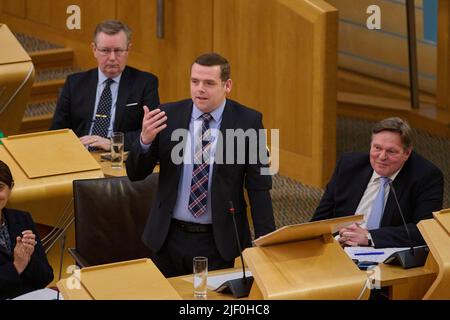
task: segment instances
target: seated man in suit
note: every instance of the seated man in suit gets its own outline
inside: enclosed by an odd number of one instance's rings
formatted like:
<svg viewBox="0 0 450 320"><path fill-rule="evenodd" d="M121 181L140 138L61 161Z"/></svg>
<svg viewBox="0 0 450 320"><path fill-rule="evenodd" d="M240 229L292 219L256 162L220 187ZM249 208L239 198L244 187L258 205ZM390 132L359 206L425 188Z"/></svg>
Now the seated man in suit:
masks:
<svg viewBox="0 0 450 320"><path fill-rule="evenodd" d="M155 108L159 105L158 84L158 78L152 74L127 66L128 52L131 46L131 31L127 25L115 20L108 20L98 25L94 33L93 52L98 64L98 68L93 69L68 76L58 102L50 130L66 128L72 129L84 145L92 149L110 150L110 142L108 138L112 132L120 131L125 133L124 142L125 150L128 150L132 142L136 140L141 130L141 126L144 113L142 108L143 104L151 108Z"/></svg>
<svg viewBox="0 0 450 320"><path fill-rule="evenodd" d="M338 162L331 180L328 184L320 203L311 220L313 221L358 214L364 214L364 221L339 230L341 245L350 246L405 247L410 245L406 231L393 194L395 191L404 216L414 247L425 243L416 225L420 220L432 218L432 212L442 209L444 179L441 170L412 150L412 131L407 122L399 118L388 118L377 123L372 130L370 153L354 153L344 154ZM394 186L392 191L390 183Z"/></svg>
<svg viewBox="0 0 450 320"><path fill-rule="evenodd" d="M151 112L146 108L140 137L132 147L126 163L128 177L132 180L141 180L151 174L158 160L160 164L160 175L158 191L143 234L143 241L153 251L152 259L165 276L169 277L193 273L193 256L207 256L209 270L232 267L235 259L240 253L237 245L232 217L229 212L230 206L234 206L237 227L242 248L252 246L244 196L244 183L249 197L256 238L275 229L270 191L272 182L271 176L262 174L268 163L263 157L254 158L261 138L251 139L247 136L232 146L224 136L237 132L258 132L262 127L262 114L225 97L231 90L230 67L228 61L218 54L211 53L199 56L191 66L191 99L167 104ZM264 148L265 153L265 142L261 141ZM218 160L220 154L223 161Z"/></svg>

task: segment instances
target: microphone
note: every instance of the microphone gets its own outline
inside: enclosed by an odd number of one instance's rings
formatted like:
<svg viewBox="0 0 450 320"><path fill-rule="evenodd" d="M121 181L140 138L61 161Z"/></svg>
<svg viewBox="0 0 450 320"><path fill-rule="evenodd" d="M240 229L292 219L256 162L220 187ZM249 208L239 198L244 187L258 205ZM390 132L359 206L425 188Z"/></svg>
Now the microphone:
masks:
<svg viewBox="0 0 450 320"><path fill-rule="evenodd" d="M243 274L242 278L235 279L226 281L215 290L217 292L231 292L234 297L237 298L247 297L249 294L254 280L252 276L247 277L245 273L245 267L239 237L235 216L235 209L232 201L229 201L229 207L228 211L232 217L233 221L236 239L240 255L242 266L242 270Z"/></svg>
<svg viewBox="0 0 450 320"><path fill-rule="evenodd" d="M385 264L390 264L401 265L405 269L414 267L423 266L425 263L429 250L427 246L414 247L411 236L398 200L394 186L392 181L389 181L389 185L394 197L396 205L399 211L403 224L405 228L410 246L410 248L402 251L395 252L384 261Z"/></svg>

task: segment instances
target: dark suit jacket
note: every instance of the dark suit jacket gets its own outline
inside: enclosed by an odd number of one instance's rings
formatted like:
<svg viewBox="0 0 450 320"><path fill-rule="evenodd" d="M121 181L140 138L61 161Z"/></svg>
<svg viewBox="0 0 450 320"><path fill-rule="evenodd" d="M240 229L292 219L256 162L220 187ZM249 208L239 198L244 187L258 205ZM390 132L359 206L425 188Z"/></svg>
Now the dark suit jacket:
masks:
<svg viewBox="0 0 450 320"><path fill-rule="evenodd" d="M432 212L442 210L443 192L443 175L440 169L413 151L393 182L394 187L414 245L421 245L425 243L416 225L420 220L432 218ZM311 221L354 215L373 172L368 153L349 153L342 156L337 165L334 173L327 187L319 205ZM381 223L379 228L370 232L376 247L402 247L409 246L409 241L391 190L388 197Z"/></svg>
<svg viewBox="0 0 450 320"><path fill-rule="evenodd" d="M113 131L125 132L124 144L125 150L129 149L131 145L139 135L141 130L143 114L144 114L142 106L147 105L149 109L153 109L159 106L158 83L157 77L152 74L127 66L124 70L121 77L116 105L115 116L115 120L113 126ZM89 134L90 127L92 123L98 80L98 68L85 71L68 76L57 104L52 124L50 130L69 128L79 137ZM132 103L137 103L137 105L131 106L125 106Z"/></svg>
<svg viewBox="0 0 450 320"><path fill-rule="evenodd" d="M32 230L36 235L36 239L37 243L35 247L34 252L28 265L21 275L18 274L13 264L13 256L8 253L0 246L0 299L13 298L31 291L46 287L53 279L53 271L47 260L43 247L37 233L32 219L30 214L22 211L4 208L3 212L7 225L11 241L11 248L13 251L16 244L16 237L21 236L21 232L25 230Z"/></svg>
<svg viewBox="0 0 450 320"><path fill-rule="evenodd" d="M217 249L225 260L230 260L238 256L239 252L235 239L232 218L228 212L229 203L232 199L236 212L236 217L241 243L245 247L251 246L251 237L246 212L246 204L243 191L244 183L248 193L256 237L269 233L275 229L271 199L269 191L272 184L271 177L260 175L261 163L249 164L246 156L246 164L214 164L211 188L211 200L213 231ZM141 150L139 138L133 146L126 163L128 176L132 180L142 180L151 173L158 160L160 161L160 176L158 193L144 231L143 238L144 243L155 253L159 250L165 241L171 221L172 214L177 198L177 190L181 175L183 164L176 165L171 160L171 150L180 142L171 140L171 134L175 129L184 128L188 131L193 104L191 99L165 105L161 109L165 111L168 117L167 126L154 140L148 152L143 154ZM258 112L243 106L228 99L224 109L220 130L225 138L225 129L246 129L253 128L257 130L262 128L262 115ZM223 155L226 160L226 144L224 143ZM245 145L248 154L249 148L247 139Z"/></svg>

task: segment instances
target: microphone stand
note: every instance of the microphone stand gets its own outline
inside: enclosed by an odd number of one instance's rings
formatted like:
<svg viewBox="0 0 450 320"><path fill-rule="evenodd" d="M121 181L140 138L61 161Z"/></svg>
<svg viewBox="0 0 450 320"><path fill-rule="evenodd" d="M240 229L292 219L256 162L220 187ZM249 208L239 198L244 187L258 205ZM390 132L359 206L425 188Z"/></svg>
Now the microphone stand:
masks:
<svg viewBox="0 0 450 320"><path fill-rule="evenodd" d="M423 246L415 247L413 245L411 236L409 231L402 211L397 197L395 189L391 180L389 183L391 189L404 226L406 231L410 246L410 248L402 251L395 252L384 261L385 264L392 264L401 265L405 269L414 267L423 266L425 263L429 250L427 246Z"/></svg>
<svg viewBox="0 0 450 320"><path fill-rule="evenodd" d="M239 237L235 216L235 211L234 206L232 200L229 203L229 210L228 210L232 217L233 221L236 238L237 243L240 254L241 261L243 274L242 278L234 279L226 281L215 290L217 292L231 292L234 298L238 298L247 297L249 294L254 280L252 276L248 277L245 274L245 266L242 253Z"/></svg>

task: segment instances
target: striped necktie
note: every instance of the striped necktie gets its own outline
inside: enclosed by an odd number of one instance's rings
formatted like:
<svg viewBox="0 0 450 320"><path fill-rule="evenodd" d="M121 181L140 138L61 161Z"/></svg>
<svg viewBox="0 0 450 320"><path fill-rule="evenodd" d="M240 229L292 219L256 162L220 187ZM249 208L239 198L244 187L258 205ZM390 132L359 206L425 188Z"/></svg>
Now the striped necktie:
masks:
<svg viewBox="0 0 450 320"><path fill-rule="evenodd" d="M208 184L210 161L210 151L212 143L211 138L211 131L209 128L209 123L213 117L208 113L206 113L201 116L202 122L202 134L196 139L193 170L189 202L188 207L193 216L197 218L206 212L206 208L208 192Z"/></svg>

